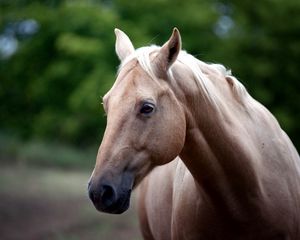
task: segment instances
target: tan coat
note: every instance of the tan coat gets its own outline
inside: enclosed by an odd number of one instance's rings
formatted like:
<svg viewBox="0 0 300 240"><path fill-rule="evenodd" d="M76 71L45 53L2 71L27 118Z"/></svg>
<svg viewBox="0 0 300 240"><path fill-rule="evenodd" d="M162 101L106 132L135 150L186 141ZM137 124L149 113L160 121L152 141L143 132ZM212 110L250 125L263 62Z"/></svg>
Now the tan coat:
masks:
<svg viewBox="0 0 300 240"><path fill-rule="evenodd" d="M131 190L142 181L139 191L139 212L142 231L145 239L165 240L172 239L193 239L202 240L219 239L226 240L279 239L300 240L300 160L297 152L290 140L271 113L248 94L243 85L220 65L203 63L181 50L181 40L178 30L174 29L172 36L162 47L151 47L134 50L133 46L126 34L116 29L116 52L122 62L116 82L103 99L104 108L107 113L107 127L98 154L95 168L89 186L90 197L98 210L110 213L122 213L128 209Z"/></svg>

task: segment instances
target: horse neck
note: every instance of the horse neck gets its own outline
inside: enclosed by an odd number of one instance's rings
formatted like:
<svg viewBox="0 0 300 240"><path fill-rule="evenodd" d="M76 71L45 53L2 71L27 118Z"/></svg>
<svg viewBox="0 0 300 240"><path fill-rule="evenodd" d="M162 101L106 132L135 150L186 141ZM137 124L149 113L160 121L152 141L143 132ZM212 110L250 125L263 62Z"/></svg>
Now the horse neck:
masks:
<svg viewBox="0 0 300 240"><path fill-rule="evenodd" d="M251 149L252 139L247 139L243 126L240 122L235 119L239 116L239 119L247 118L247 113L240 104L231 97L229 88L222 93L217 86L210 89L220 93L219 97L213 103L205 96L203 90L199 88L194 77L184 77L191 74L180 74L174 77L177 90L174 90L185 109L187 126L186 131L186 141L180 156L198 184L199 188L211 201L229 214L234 215L241 214L245 210L250 211L251 200L260 194L259 183L254 169L255 149ZM221 84L227 84L223 78Z"/></svg>

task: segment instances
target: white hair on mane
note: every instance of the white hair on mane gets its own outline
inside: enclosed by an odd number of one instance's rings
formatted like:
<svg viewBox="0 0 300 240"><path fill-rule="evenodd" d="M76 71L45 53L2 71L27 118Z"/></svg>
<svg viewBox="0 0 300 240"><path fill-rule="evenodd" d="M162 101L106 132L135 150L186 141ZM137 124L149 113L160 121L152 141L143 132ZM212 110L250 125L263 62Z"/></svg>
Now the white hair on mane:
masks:
<svg viewBox="0 0 300 240"><path fill-rule="evenodd" d="M246 90L242 83L241 83L231 74L231 70L227 70L223 65L219 64L209 64L201 61L185 51L181 50L178 56L176 61L178 61L185 65L192 73L197 80L196 83L200 89L204 92L207 99L214 103L217 98L220 98L214 93L213 88L214 88L213 84L202 71L201 66L203 67L204 65L214 70L226 78L230 80L232 87L233 92L235 96L240 103L245 104L244 98L249 95ZM154 45L151 46L138 48L135 52L128 56L120 65L119 70L125 65L133 59L137 59L142 69L154 79L156 78L150 58L150 54L159 51L161 47ZM173 65L168 71L169 76L173 78Z"/></svg>

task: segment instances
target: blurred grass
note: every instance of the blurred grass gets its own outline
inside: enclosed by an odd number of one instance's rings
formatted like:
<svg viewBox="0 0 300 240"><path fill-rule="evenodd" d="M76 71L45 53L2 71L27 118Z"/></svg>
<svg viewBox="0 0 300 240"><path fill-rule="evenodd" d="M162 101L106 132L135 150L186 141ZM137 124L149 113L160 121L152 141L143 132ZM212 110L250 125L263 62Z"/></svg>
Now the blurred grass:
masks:
<svg viewBox="0 0 300 240"><path fill-rule="evenodd" d="M132 199L131 209L121 215L110 215L97 212L87 196L87 184L94 165L98 146L87 149L76 148L56 143L48 143L37 140L24 141L15 137L0 134L0 240L7 240L82 240L116 239L123 240L141 240L136 213L134 207L134 195Z"/></svg>
<svg viewBox="0 0 300 240"><path fill-rule="evenodd" d="M88 198L86 192L86 184L89 178L90 172L75 170L70 171L55 169L51 169L23 166L20 165L16 166L11 165L0 168L0 240L33 240L37 239L56 240L75 240L83 239L87 240L112 239L126 240L130 239L135 240L141 239L136 214L134 207L134 195L130 210L121 215L110 215L97 212Z"/></svg>

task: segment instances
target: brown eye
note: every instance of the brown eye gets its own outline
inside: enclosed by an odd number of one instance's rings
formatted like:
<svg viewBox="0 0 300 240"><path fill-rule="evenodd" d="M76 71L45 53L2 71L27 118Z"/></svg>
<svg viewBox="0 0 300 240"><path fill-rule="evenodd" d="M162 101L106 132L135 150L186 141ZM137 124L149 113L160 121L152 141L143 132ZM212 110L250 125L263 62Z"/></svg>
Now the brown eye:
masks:
<svg viewBox="0 0 300 240"><path fill-rule="evenodd" d="M144 115L149 115L154 112L155 107L154 104L150 103L144 103L140 110L140 113Z"/></svg>

